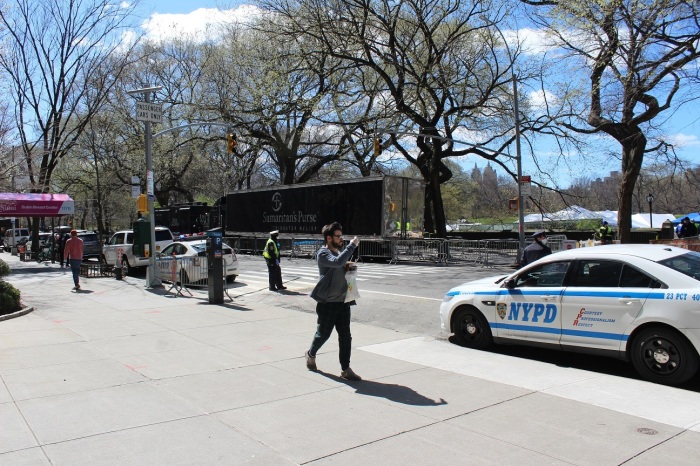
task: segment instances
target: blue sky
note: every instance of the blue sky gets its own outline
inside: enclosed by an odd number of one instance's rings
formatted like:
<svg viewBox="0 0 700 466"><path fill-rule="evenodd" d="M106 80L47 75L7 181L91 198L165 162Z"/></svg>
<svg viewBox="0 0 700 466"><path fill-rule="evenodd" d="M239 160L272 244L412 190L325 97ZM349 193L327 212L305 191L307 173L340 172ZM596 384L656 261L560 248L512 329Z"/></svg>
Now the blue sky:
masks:
<svg viewBox="0 0 700 466"><path fill-rule="evenodd" d="M208 21L215 21L223 17L216 10L231 10L224 18L243 17L250 11L250 3L243 0L222 1L218 0L153 0L142 3L140 10L147 29L158 34L168 34L191 31L199 25L203 25ZM654 122L662 125L667 139L677 144L677 154L683 159L693 164L700 164L700 101L683 106L673 114L666 112ZM602 157L600 161L594 164L572 161L568 170L556 169L559 187L566 186L577 177L584 176L595 179L607 176L611 170L620 170L619 162L614 159ZM600 147L616 153L620 153L619 144L611 138L604 138ZM473 167L475 162L482 167L486 164L480 157L469 157L462 161L462 165L469 170ZM536 175L531 162L525 154L523 160L523 174ZM540 153L546 153L551 145L544 143L538 148ZM552 184L546 180L540 180L546 184Z"/></svg>

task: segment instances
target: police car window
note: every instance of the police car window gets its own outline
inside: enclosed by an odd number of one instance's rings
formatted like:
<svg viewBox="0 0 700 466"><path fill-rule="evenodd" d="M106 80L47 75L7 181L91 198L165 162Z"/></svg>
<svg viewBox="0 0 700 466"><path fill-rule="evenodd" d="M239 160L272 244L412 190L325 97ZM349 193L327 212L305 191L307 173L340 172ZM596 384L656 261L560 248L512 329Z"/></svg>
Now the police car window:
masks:
<svg viewBox="0 0 700 466"><path fill-rule="evenodd" d="M170 245L169 245L165 248L163 250L161 254L164 255L171 255L175 245L173 244L172 244Z"/></svg>
<svg viewBox="0 0 700 466"><path fill-rule="evenodd" d="M579 260L576 273L572 281L569 286L582 287L619 287L620 279L622 273L623 263L618 261L604 260Z"/></svg>
<svg viewBox="0 0 700 466"><path fill-rule="evenodd" d="M529 269L525 272L519 275L516 280L516 287L555 287L562 286L568 269L569 263L568 261L557 262L544 264Z"/></svg>
<svg viewBox="0 0 700 466"><path fill-rule="evenodd" d="M678 256L660 261L659 263L679 272L694 278L700 281L700 254L693 252L689 252Z"/></svg>
<svg viewBox="0 0 700 466"><path fill-rule="evenodd" d="M660 288L663 286L659 282L636 268L626 264L623 268L622 275L620 282L620 287L639 288Z"/></svg>

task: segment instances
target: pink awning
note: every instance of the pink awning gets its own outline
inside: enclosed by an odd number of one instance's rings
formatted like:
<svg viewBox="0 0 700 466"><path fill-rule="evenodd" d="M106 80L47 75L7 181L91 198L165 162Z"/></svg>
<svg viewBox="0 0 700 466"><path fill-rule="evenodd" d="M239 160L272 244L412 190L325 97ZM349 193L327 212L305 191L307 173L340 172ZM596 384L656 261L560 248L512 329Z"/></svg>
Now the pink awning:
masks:
<svg viewBox="0 0 700 466"><path fill-rule="evenodd" d="M15 193L0 193L0 217L54 217L75 214L74 201L66 194Z"/></svg>

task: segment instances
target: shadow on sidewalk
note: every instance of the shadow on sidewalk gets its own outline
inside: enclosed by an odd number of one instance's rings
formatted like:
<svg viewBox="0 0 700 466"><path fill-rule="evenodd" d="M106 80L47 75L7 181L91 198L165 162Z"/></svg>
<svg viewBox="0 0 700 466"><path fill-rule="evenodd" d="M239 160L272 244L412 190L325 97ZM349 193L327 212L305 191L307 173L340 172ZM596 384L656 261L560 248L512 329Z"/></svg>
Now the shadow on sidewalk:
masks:
<svg viewBox="0 0 700 466"><path fill-rule="evenodd" d="M422 395L411 388L402 385L365 380L353 382L331 374L320 371L317 371L318 374L337 382L343 383L354 388L357 394L384 398L391 401L402 404L418 406L439 406L448 404L445 400L441 398L437 401Z"/></svg>
<svg viewBox="0 0 700 466"><path fill-rule="evenodd" d="M208 306L217 306L221 308L239 311L253 311L253 309L233 303L232 301L227 301L229 298L225 296L223 304L210 304L208 300L208 296L199 293L195 294L191 293L187 288L180 291L172 288L170 284L159 286L145 289L149 293L163 297L167 299L180 299L193 300L197 305Z"/></svg>

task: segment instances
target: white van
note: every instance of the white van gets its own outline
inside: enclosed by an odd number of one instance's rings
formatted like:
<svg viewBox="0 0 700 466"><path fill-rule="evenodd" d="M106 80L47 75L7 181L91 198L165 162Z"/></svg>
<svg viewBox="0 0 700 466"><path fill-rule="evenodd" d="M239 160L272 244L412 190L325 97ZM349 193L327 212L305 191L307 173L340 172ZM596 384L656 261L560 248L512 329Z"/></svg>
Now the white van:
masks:
<svg viewBox="0 0 700 466"><path fill-rule="evenodd" d="M6 252L10 252L11 248L17 246L17 243L24 238L29 238L30 234L29 230L26 228L16 228L14 229L8 229L5 234L5 238L3 247Z"/></svg>

